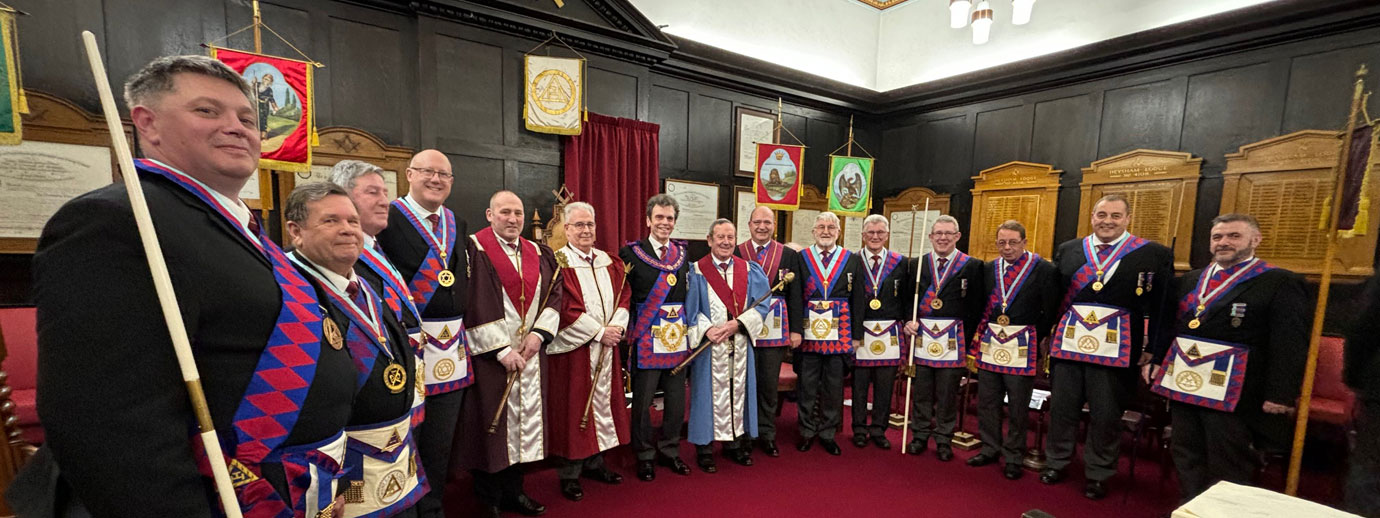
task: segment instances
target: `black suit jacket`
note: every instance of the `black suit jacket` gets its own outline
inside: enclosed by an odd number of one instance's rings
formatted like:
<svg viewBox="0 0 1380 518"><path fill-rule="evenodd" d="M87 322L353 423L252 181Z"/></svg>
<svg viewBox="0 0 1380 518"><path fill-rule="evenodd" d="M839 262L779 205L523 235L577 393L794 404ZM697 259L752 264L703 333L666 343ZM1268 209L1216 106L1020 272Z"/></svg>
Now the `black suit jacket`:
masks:
<svg viewBox="0 0 1380 518"><path fill-rule="evenodd" d="M382 315L387 341L395 361L402 366L407 374L407 382L403 391L396 394L387 389L384 383L384 372L390 361L376 351L375 363L364 386L357 388L349 424L353 426L375 424L397 419L411 411L412 399L415 395L416 353L409 344L406 329L384 301ZM351 325L345 309L337 306L327 296L321 283L309 277L318 294L318 298L324 302L331 319L338 325L342 333L348 333ZM357 262L354 269L361 280L369 284L376 294L382 294L381 279L377 275L359 274L361 269L374 273L361 262Z"/></svg>
<svg viewBox="0 0 1380 518"><path fill-rule="evenodd" d="M1035 325L1039 340L1048 338L1059 317L1058 310L1063 294L1061 290L1059 273L1053 263L1041 258L1032 268L1024 285L1012 300L1008 301L1008 307L1005 313L1010 319L1013 325ZM997 281L997 269L1001 267L999 261L995 260L986 264L983 269L984 285L984 311L988 311L986 302L998 288ZM999 294L996 302L990 309L989 321L994 322L1001 311Z"/></svg>
<svg viewBox="0 0 1380 518"><path fill-rule="evenodd" d="M808 279L808 271L804 266L799 252L783 246L779 269L788 271L795 274L795 280L780 290L774 290L773 294L784 298L786 304L788 327L788 333L802 333L804 321L802 288ZM774 286L780 279L779 272L764 272L768 278L769 284ZM744 257L740 248L735 247L734 254L745 259L752 260L752 258Z"/></svg>
<svg viewBox="0 0 1380 518"><path fill-rule="evenodd" d="M377 294L383 297L384 289L383 291L384 282L381 276L361 260L356 262L354 270L358 276L370 284ZM404 330L418 328L420 324L412 313L404 309L402 312L402 317L401 324ZM404 295L399 294L400 297Z"/></svg>
<svg viewBox="0 0 1380 518"><path fill-rule="evenodd" d="M213 483L199 474L192 452L195 422L123 184L113 184L81 196L65 204L45 225L34 260L39 351L37 404L47 443L75 497L96 516L212 516ZM275 324L280 305L280 291L266 258L242 238L229 223L186 190L159 176L143 175L143 188L165 257L202 380L211 415L222 442L235 438L231 422ZM306 444L330 437L348 423L355 389L354 368L347 353L322 345L315 378L306 396L300 418L284 444ZM264 464L264 476L285 495L281 465Z"/></svg>
<svg viewBox="0 0 1380 518"><path fill-rule="evenodd" d="M1173 264L1172 251L1157 242L1148 242L1141 247L1125 255L1101 291L1093 291L1091 282L1073 298L1073 303L1093 303L1126 308L1130 315L1131 358L1129 367L1136 368L1146 342L1144 322L1149 321L1150 343L1159 343L1166 322L1172 321L1175 304L1170 298ZM1083 238L1078 238L1060 244L1052 258L1060 274L1060 300L1071 286L1074 275L1087 261L1083 249ZM1137 295L1136 290L1141 279L1145 279L1141 294Z"/></svg>
<svg viewBox="0 0 1380 518"><path fill-rule="evenodd" d="M986 301L987 293L983 289L982 275L984 270L984 262L976 257L970 256L963 268L950 274L937 296L943 303L942 307L928 316L939 318L959 318L963 320L965 334L964 343L970 343L975 329L981 316L983 307ZM926 254L918 258L921 278L920 286L921 304L923 304L924 294L934 282L933 269L931 265L931 254Z"/></svg>
<svg viewBox="0 0 1380 518"><path fill-rule="evenodd" d="M429 252L430 246L426 238L420 234L396 205L390 205L388 226L375 237L385 254L397 269L405 282L410 282ZM466 292L468 284L468 268L465 241L469 235L466 222L456 215L456 244L452 252L447 257L448 269L455 275L455 282L449 287L438 285L421 316L427 319L453 319L463 316L466 310Z"/></svg>
<svg viewBox="0 0 1380 518"><path fill-rule="evenodd" d="M881 279L878 291L875 295L881 303L880 309L874 310L869 306L875 294L866 291L866 283L864 282L865 294L863 307L865 320L895 320L907 323L911 318L913 297L915 290L915 262L903 256L893 270ZM864 249L856 254L864 266L864 278L871 267L871 253ZM882 257L882 268L887 258Z"/></svg>
<svg viewBox="0 0 1380 518"><path fill-rule="evenodd" d="M662 271L640 260L629 245L624 245L619 252L619 257L626 264L632 265L632 269L627 276L632 290L631 295L631 301L634 305L644 303L651 289ZM686 298L689 266L691 261L687 255L685 260L676 272L677 282L671 289L665 301L667 303L683 303ZM649 257L656 257L656 253L649 239L645 238L636 243ZM683 247L681 252L688 255L688 251Z"/></svg>
<svg viewBox="0 0 1380 518"><path fill-rule="evenodd" d="M849 303L851 329L855 330L852 337L854 341L861 340L867 300L865 289L865 279L866 272L861 259L857 253L850 253L847 263L845 263L837 281L830 285L827 297L817 292L809 300L817 300L826 298L835 299L847 299ZM838 253L844 249L836 244L834 261L839 260ZM802 252L800 256L802 261L808 261ZM848 282L851 275L852 283ZM810 280L807 275L806 281Z"/></svg>

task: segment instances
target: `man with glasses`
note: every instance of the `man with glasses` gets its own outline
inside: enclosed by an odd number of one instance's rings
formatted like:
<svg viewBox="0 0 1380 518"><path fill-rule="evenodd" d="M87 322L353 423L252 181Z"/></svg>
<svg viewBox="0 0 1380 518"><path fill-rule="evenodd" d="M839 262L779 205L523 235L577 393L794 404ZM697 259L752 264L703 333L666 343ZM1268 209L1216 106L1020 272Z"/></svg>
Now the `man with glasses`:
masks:
<svg viewBox="0 0 1380 518"><path fill-rule="evenodd" d="M996 241L999 257L989 264L984 276L983 292L988 295L981 320L974 331L979 383L978 394L979 429L982 446L980 453L966 461L969 466L979 467L1004 459L1003 476L1013 481L1024 474L1021 466L1027 443L1028 408L1038 367L1039 344L1047 339L1056 316L1059 301L1058 274L1053 264L1026 250L1026 229L1021 223L1008 219L997 228ZM1008 414L1008 427L1003 440L1001 420L1004 405Z"/></svg>
<svg viewBox="0 0 1380 518"><path fill-rule="evenodd" d="M468 264L464 248L456 246L457 238L467 236L466 223L443 205L450 194L454 179L449 159L439 151L430 148L414 155L406 171L409 187L408 194L392 202L386 227L376 235L378 245L406 282L421 317L420 329L409 329L422 345L426 399L424 404L425 420L417 429L418 448L431 488L417 506L420 516L444 516L441 500L449 473L452 444L466 388L474 381L467 351L463 318L465 314Z"/></svg>
<svg viewBox="0 0 1380 518"><path fill-rule="evenodd" d="M914 437L906 447L909 454L920 454L927 449L929 438L933 437L936 444L936 457L945 463L953 458L951 443L957 420L957 394L967 359L965 349L982 310L983 294L981 284L983 262L956 249L957 242L962 237L956 218L941 214L931 226L929 236L933 251L922 256L920 264L921 290L918 322L912 321L907 326L907 331L916 337L911 351L916 365L911 427Z"/></svg>
<svg viewBox="0 0 1380 518"><path fill-rule="evenodd" d="M841 230L838 217L833 212L822 212L816 217L812 232L816 243L801 253L810 277L804 287L805 312L804 339L799 351L799 397L798 408L801 439L797 447L800 452L808 451L817 438L825 451L832 455L841 455L841 450L834 439L836 430L841 423L845 362L861 343L865 299L864 280L866 272L856 255L836 244Z"/></svg>
<svg viewBox="0 0 1380 518"><path fill-rule="evenodd" d="M752 211L749 223L751 239L738 245L735 254L761 266L772 286L789 273L794 274L795 280L773 293L768 303L769 310L762 329L754 338L755 373L757 381L758 445L767 456L776 457L780 455L775 441L776 433L775 422L779 405L779 374L787 349L799 347L802 342L803 319L802 286L808 281L800 253L774 240L776 228L775 212L770 208L759 206Z"/></svg>
<svg viewBox="0 0 1380 518"><path fill-rule="evenodd" d="M867 303L861 335L863 345L855 349L853 377L852 443L861 449L870 441L880 448L889 449L891 445L885 436L889 418L895 378L901 363L906 337L903 328L911 313L911 304L914 287L914 265L901 254L886 248L889 237L889 223L885 216L874 214L863 220L862 237L865 247L859 253L866 268L865 289ZM867 406L869 386L873 392L870 412Z"/></svg>

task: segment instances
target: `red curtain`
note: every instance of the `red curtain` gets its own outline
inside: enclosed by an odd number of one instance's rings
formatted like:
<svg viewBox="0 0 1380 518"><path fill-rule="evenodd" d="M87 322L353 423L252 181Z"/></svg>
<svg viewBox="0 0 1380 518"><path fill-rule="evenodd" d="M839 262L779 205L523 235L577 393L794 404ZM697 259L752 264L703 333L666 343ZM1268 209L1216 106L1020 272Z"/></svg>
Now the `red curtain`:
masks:
<svg viewBox="0 0 1380 518"><path fill-rule="evenodd" d="M576 200L589 203L595 208L598 227L596 246L613 255L628 241L640 238L645 232L645 206L647 199L659 192L659 125L640 121L589 113L581 135L564 137L563 158L566 184Z"/></svg>

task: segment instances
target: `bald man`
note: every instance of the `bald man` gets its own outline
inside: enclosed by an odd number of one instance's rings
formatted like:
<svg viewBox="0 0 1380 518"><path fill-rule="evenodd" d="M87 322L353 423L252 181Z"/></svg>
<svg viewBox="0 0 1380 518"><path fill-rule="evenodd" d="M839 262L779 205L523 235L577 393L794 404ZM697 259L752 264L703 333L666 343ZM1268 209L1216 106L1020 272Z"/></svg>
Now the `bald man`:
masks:
<svg viewBox="0 0 1380 518"><path fill-rule="evenodd" d="M465 390L473 381L463 322L465 316L468 266L464 247L456 247L457 237L467 236L466 224L444 205L455 179L449 159L438 150L428 149L415 154L406 170L410 192L390 204L387 227L376 235L378 245L406 282L414 303L421 315L420 329L408 329L420 343L424 365L423 374L426 390L423 421L417 431L418 450L432 490L417 504L419 515L425 517L443 516L441 498L449 474L452 440L457 425Z"/></svg>
<svg viewBox="0 0 1380 518"><path fill-rule="evenodd" d="M798 252L775 241L776 227L775 213L770 207L759 206L753 210L749 221L750 239L738 245L734 254L761 266L773 286L788 273L795 274L795 281L774 292L769 304L769 312L762 329L754 339L755 374L757 379L758 445L767 456L776 457L780 454L775 441L776 430L775 421L779 406L779 373L787 348L796 348L802 343L803 315L803 299L801 287L806 281L806 270Z"/></svg>

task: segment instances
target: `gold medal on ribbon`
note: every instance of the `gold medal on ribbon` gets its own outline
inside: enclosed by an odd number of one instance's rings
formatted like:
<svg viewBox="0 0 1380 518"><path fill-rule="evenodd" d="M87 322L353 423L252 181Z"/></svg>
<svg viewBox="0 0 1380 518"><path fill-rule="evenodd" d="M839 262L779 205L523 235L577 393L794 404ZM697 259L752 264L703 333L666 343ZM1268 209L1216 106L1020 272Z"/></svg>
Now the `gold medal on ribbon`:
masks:
<svg viewBox="0 0 1380 518"><path fill-rule="evenodd" d="M1010 319L1006 314L1002 314L997 317L996 321L998 325L1005 326L1010 325Z"/></svg>
<svg viewBox="0 0 1380 518"><path fill-rule="evenodd" d="M447 270L442 270L437 277L439 284L444 287L450 287L454 284L455 280L455 276L451 271Z"/></svg>
<svg viewBox="0 0 1380 518"><path fill-rule="evenodd" d="M1201 323L1197 317L1189 321L1188 326L1191 329L1196 329L1200 327Z"/></svg>
<svg viewBox="0 0 1380 518"><path fill-rule="evenodd" d="M391 363L385 369L383 376L384 384L389 390L393 394L401 393L407 385L407 378L406 371L399 363Z"/></svg>
<svg viewBox="0 0 1380 518"><path fill-rule="evenodd" d="M666 276L666 281L669 286L675 286L677 283L677 276L673 273L668 273Z"/></svg>
<svg viewBox="0 0 1380 518"><path fill-rule="evenodd" d="M880 300L875 298L870 301L869 306L872 310L877 310L881 308L882 304Z"/></svg>
<svg viewBox="0 0 1380 518"><path fill-rule="evenodd" d="M1102 281L1094 281L1096 282L1092 283L1092 288L1095 292L1099 292L1103 289L1104 285Z"/></svg>
<svg viewBox="0 0 1380 518"><path fill-rule="evenodd" d="M1137 287L1136 290L1136 295L1139 296L1143 295L1144 291L1142 287Z"/></svg>
<svg viewBox="0 0 1380 518"><path fill-rule="evenodd" d="M344 346L343 337L339 328L331 318L325 318L323 321L323 335L326 339L328 343L333 349L340 350Z"/></svg>
<svg viewBox="0 0 1380 518"><path fill-rule="evenodd" d="M943 303L941 299L936 298L930 301L930 307L934 310L938 310L943 307Z"/></svg>

